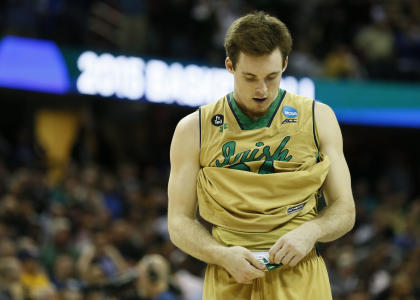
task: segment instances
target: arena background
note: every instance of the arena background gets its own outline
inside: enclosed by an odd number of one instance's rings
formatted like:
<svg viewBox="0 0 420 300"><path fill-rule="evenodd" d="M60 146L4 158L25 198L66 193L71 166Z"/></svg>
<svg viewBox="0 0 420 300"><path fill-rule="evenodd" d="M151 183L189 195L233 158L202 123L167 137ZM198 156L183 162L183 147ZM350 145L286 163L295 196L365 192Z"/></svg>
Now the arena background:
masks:
<svg viewBox="0 0 420 300"><path fill-rule="evenodd" d="M20 299L16 290L24 289L27 299L129 299L134 288L137 262L147 253L163 254L172 265L173 285L181 294L182 299L200 299L204 264L180 252L169 242L166 223L167 201L166 189L169 170L169 147L175 126L182 117L196 109L196 105L213 99L218 91L212 78L204 80L208 86L194 80L194 75L224 78L220 70L224 64L223 35L232 20L247 12L259 9L275 14L289 26L295 42L286 74L289 88L301 93L312 93L316 99L330 104L337 113L343 133L345 154L351 171L357 218L355 229L337 241L320 246L328 267L334 298L338 300L387 299L420 300L420 2L415 0L387 1L310 0L306 1L200 0L99 1L59 0L3 0L0 6L0 299ZM97 259L89 259L92 248ZM166 90L169 81L173 85L171 90ZM133 64L143 71L130 69Z"/></svg>

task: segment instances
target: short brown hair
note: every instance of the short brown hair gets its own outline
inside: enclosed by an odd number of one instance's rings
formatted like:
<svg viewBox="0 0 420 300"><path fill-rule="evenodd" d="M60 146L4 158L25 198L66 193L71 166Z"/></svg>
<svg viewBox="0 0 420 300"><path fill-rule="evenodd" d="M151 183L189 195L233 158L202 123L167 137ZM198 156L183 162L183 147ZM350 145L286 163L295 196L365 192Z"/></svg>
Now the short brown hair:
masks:
<svg viewBox="0 0 420 300"><path fill-rule="evenodd" d="M225 46L226 54L232 62L234 69L241 51L245 54L259 56L269 54L277 48L279 48L283 58L283 66L286 58L289 54L292 46L292 40L288 29L285 24L275 17L261 11L257 11L246 15L234 21L229 28L226 34L224 46Z"/></svg>

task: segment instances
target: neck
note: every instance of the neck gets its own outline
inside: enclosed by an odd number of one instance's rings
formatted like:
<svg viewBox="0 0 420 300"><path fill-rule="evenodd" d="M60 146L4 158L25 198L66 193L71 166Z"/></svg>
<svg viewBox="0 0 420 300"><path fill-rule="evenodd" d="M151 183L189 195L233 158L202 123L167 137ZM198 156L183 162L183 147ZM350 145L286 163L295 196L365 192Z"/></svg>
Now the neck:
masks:
<svg viewBox="0 0 420 300"><path fill-rule="evenodd" d="M247 108L243 106L239 100L239 96L237 95L235 91L233 93L234 100L239 108L242 112L243 113L248 117L254 121L261 117L265 115L267 111L261 114L257 114L253 112L246 109Z"/></svg>

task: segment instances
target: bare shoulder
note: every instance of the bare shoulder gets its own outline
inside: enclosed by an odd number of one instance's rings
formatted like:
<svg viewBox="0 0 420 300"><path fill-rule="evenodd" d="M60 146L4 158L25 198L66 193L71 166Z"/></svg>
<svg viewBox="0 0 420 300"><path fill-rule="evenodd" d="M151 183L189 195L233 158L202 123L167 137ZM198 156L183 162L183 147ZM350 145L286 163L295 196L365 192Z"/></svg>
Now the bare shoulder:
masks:
<svg viewBox="0 0 420 300"><path fill-rule="evenodd" d="M342 142L342 137L340 127L334 112L332 108L326 104L318 102L316 102L315 107L315 121L316 125L321 149L333 145L338 148L341 148Z"/></svg>
<svg viewBox="0 0 420 300"><path fill-rule="evenodd" d="M178 123L173 136L171 148L171 153L176 152L181 152L185 154L187 153L191 154L199 152L200 140L199 112L195 111L181 119Z"/></svg>
<svg viewBox="0 0 420 300"><path fill-rule="evenodd" d="M177 130L184 131L189 131L191 135L192 132L195 131L199 132L199 114L198 110L186 116L180 120L177 126Z"/></svg>
<svg viewBox="0 0 420 300"><path fill-rule="evenodd" d="M319 120L321 122L327 122L332 119L335 120L336 120L335 114L331 107L321 102L316 102L315 107L315 117L318 124Z"/></svg>
<svg viewBox="0 0 420 300"><path fill-rule="evenodd" d="M199 123L199 113L200 112L196 111L186 116L179 121L175 130L174 137L174 139L180 137L178 138L187 139L183 142L191 141L192 142L197 141L197 145L199 145L200 126Z"/></svg>

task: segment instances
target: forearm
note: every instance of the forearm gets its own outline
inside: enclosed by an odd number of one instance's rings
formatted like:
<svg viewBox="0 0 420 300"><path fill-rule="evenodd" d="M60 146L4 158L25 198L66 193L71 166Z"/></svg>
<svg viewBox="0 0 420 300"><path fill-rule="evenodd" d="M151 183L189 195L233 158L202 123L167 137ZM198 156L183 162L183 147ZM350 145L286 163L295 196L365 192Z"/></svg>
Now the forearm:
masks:
<svg viewBox="0 0 420 300"><path fill-rule="evenodd" d="M316 241L323 242L329 242L337 239L347 233L353 228L355 220L355 210L353 201L348 201L344 199L337 199L328 206L314 219L303 224L302 226L307 228L312 231L315 236Z"/></svg>
<svg viewBox="0 0 420 300"><path fill-rule="evenodd" d="M196 258L209 264L213 264L222 265L223 253L226 247L217 242L203 226L198 221L185 216L183 216L169 221L169 230L171 241L179 248L188 254Z"/></svg>

